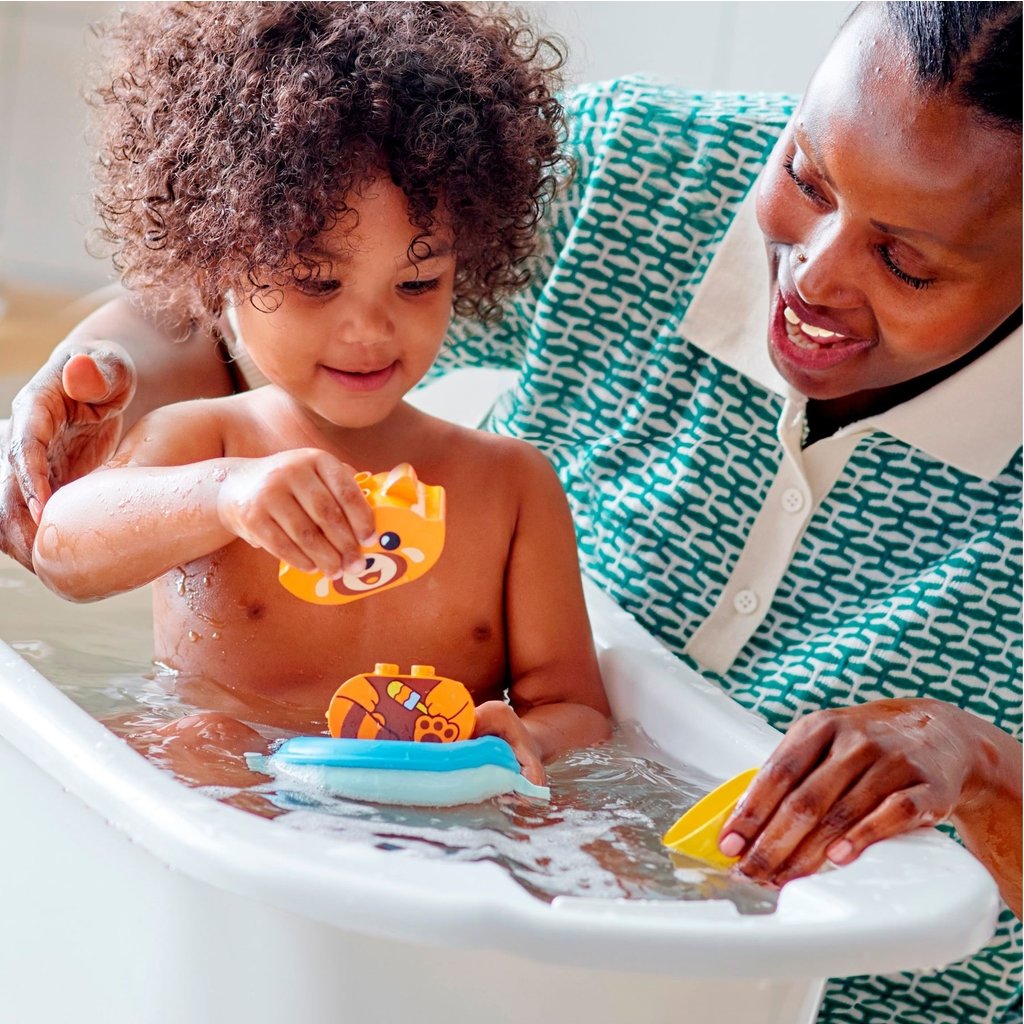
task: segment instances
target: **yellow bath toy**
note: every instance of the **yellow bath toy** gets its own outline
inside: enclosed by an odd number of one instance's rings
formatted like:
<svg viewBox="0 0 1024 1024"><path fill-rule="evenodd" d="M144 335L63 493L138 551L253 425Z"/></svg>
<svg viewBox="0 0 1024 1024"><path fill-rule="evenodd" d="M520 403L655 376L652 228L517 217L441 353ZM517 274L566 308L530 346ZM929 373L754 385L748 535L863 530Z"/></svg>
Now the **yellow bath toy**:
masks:
<svg viewBox="0 0 1024 1024"><path fill-rule="evenodd" d="M739 857L725 857L718 848L718 841L723 825L760 769L752 768L728 780L706 795L678 819L662 838L663 844L675 852L719 868L728 868L738 861Z"/></svg>
<svg viewBox="0 0 1024 1024"><path fill-rule="evenodd" d="M321 605L338 605L348 603L418 579L434 566L442 553L445 537L445 492L443 487L427 485L419 481L412 465L404 463L386 473L374 474L363 472L355 477L375 514L375 542L364 549L364 565L356 572L347 572L331 580L320 573L300 571L284 562L280 562L279 581L290 593L310 603Z"/></svg>
<svg viewBox="0 0 1024 1024"><path fill-rule="evenodd" d="M471 695L462 682L436 675L433 665L413 665L408 675L400 675L398 664L378 663L372 673L360 674L345 681L336 691L330 702L326 716L330 735L336 738L395 740L447 743L471 738L475 725L475 709Z"/></svg>

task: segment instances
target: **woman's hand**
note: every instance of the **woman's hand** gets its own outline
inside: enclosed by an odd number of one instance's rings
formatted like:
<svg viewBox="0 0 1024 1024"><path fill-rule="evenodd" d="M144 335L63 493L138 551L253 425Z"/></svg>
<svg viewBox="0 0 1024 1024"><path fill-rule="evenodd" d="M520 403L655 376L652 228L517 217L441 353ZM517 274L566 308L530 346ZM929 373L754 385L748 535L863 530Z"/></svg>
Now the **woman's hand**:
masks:
<svg viewBox="0 0 1024 1024"><path fill-rule="evenodd" d="M995 728L950 704L928 699L879 700L857 706L811 713L791 727L723 828L719 847L728 856L742 855L737 867L754 880L779 884L814 872L827 860L839 866L851 863L869 844L968 812L979 788L994 787L998 775L1015 771L1005 762L996 774L986 762L984 730ZM1015 810L1012 792L1000 810L1008 820L1015 815L1019 847L1019 782ZM999 881L999 872L986 862Z"/></svg>
<svg viewBox="0 0 1024 1024"><path fill-rule="evenodd" d="M499 700L483 702L476 709L476 723L474 731L474 737L489 735L497 736L508 742L520 764L523 776L532 783L539 786L546 785L546 778L538 746L523 721L509 705Z"/></svg>
<svg viewBox="0 0 1024 1024"><path fill-rule="evenodd" d="M364 568L363 547L371 545L374 532L374 516L354 477L353 469L319 448L289 450L265 458L231 460L217 497L217 511L222 527L254 547L261 548L299 570L308 572L319 571L330 580L353 568Z"/></svg>
<svg viewBox="0 0 1024 1024"><path fill-rule="evenodd" d="M42 509L55 489L90 472L109 458L121 437L124 411L135 392L136 378L133 361L121 346L112 344L60 345L47 362L20 391L12 403L12 416L5 436L0 436L0 549L30 569L32 546Z"/></svg>

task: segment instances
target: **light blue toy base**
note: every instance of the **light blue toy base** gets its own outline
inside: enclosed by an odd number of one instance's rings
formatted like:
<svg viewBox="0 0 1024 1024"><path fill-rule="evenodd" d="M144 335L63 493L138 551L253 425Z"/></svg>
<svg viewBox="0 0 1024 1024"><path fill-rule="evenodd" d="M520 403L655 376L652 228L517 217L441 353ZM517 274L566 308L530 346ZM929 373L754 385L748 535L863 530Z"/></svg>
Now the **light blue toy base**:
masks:
<svg viewBox="0 0 1024 1024"><path fill-rule="evenodd" d="M513 792L540 800L550 799L550 789L534 785L523 777L511 746L495 736L444 744L307 737L289 739L270 755L246 754L247 763L253 771L300 783L346 798L389 804L440 807L479 802L501 794Z"/></svg>

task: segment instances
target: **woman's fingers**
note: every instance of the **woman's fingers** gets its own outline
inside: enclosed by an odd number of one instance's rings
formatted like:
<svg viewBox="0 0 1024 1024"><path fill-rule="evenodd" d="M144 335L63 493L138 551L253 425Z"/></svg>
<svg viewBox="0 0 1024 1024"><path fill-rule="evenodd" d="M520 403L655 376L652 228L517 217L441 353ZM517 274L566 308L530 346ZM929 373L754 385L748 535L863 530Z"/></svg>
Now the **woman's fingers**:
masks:
<svg viewBox="0 0 1024 1024"><path fill-rule="evenodd" d="M86 352L73 354L64 364L61 373L61 382L64 392L71 401L90 406L101 415L107 415L113 412L122 412L130 402L136 389L136 377L134 365L122 347L111 344Z"/></svg>
<svg viewBox="0 0 1024 1024"><path fill-rule="evenodd" d="M31 557L36 525L29 512L10 458L10 441L11 425L9 420L0 420L0 552L13 558L27 568L31 568Z"/></svg>
<svg viewBox="0 0 1024 1024"><path fill-rule="evenodd" d="M34 522L38 523L53 487L91 472L111 451L119 429L113 417L120 415L133 397L136 377L133 363L122 347L111 344L88 352L54 354L13 400L8 453L8 460L25 504ZM87 443L80 436L71 444L70 435L84 432L102 433L102 443Z"/></svg>
<svg viewBox="0 0 1024 1024"><path fill-rule="evenodd" d="M934 795L929 785L914 782L893 792L893 786L898 784L902 774L894 774L893 766L882 764L869 770L823 817L818 825L774 875L773 880L779 884L816 872L827 860L840 867L855 860L865 848L873 843L922 826L934 824L941 818L934 808Z"/></svg>
<svg viewBox="0 0 1024 1024"><path fill-rule="evenodd" d="M30 382L15 397L12 404L8 450L8 461L23 499L34 522L38 524L44 506L52 492L50 481L50 449L66 422L64 397L44 385L35 385Z"/></svg>
<svg viewBox="0 0 1024 1024"><path fill-rule="evenodd" d="M755 778L753 783L723 826L719 847L726 856L740 856L761 832L786 797L791 794L823 759L835 733L825 719L809 716L796 723L782 741Z"/></svg>
<svg viewBox="0 0 1024 1024"><path fill-rule="evenodd" d="M850 813L864 814L874 803L861 809L856 794L864 792L858 783L870 769L870 756L863 746L844 751L838 741L823 762L802 782L780 802L776 811L763 827L740 861L739 868L747 876L757 881L780 880L779 871L789 864L794 855L807 848L811 837L817 836L832 822L832 829ZM823 846L816 866L825 858ZM842 826L832 835L841 834Z"/></svg>
<svg viewBox="0 0 1024 1024"><path fill-rule="evenodd" d="M718 847L729 856L740 856L739 869L753 879L779 884L817 870L827 859L838 865L852 862L870 843L940 821L952 813L962 793L969 768L960 746L935 702L919 699L892 699L812 713L791 728L725 826Z"/></svg>

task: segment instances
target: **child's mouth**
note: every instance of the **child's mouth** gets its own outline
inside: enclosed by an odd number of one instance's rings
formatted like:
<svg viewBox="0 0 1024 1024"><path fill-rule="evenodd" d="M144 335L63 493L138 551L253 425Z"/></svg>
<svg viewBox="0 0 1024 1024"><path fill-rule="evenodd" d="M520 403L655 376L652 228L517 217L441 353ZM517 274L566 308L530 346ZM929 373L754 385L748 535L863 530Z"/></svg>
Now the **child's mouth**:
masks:
<svg viewBox="0 0 1024 1024"><path fill-rule="evenodd" d="M397 361L393 361L385 367L366 371L348 370L327 366L323 366L324 370L337 382L347 389L353 391L367 392L378 390L388 383L397 367Z"/></svg>

